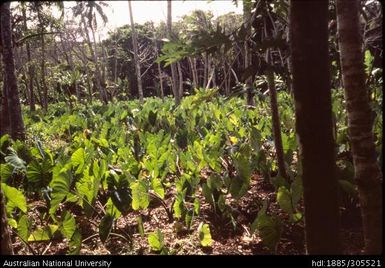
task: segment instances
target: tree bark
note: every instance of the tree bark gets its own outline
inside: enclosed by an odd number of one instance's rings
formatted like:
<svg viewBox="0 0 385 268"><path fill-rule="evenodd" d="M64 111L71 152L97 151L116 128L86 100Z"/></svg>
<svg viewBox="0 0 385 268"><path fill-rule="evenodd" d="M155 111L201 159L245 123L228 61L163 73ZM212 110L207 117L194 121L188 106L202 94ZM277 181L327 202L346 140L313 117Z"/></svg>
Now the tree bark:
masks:
<svg viewBox="0 0 385 268"><path fill-rule="evenodd" d="M11 132L11 136L14 140L19 139L24 140L25 136L24 124L22 116L21 108L15 71L15 66L12 42L11 16L10 7L10 1L5 3L1 4L1 16L0 23L2 38L2 43L3 51L2 49L5 75L7 104L9 109L8 109L10 128Z"/></svg>
<svg viewBox="0 0 385 268"><path fill-rule="evenodd" d="M178 87L179 89L178 84L177 72L175 64L173 64L175 63L171 64L172 82L172 89L175 99L176 105L179 105L181 97L180 98ZM167 22L168 36L171 41L172 38L172 4L171 0L167 0Z"/></svg>
<svg viewBox="0 0 385 268"><path fill-rule="evenodd" d="M330 67L328 47L328 1L308 1L292 0L290 7L290 33L293 74L293 84L296 114L296 128L300 151L299 159L302 164L302 176L304 193L306 246L308 254L341 254L339 234L338 187L336 176L335 151L335 143L333 137L332 114L331 108Z"/></svg>
<svg viewBox="0 0 385 268"><path fill-rule="evenodd" d="M142 104L143 102L143 89L142 85L141 74L140 65L138 57L138 49L137 36L136 32L133 18L133 14L131 5L131 1L128 1L129 8L130 18L132 33L132 41L134 52L134 60L136 73L138 88L139 99Z"/></svg>
<svg viewBox="0 0 385 268"><path fill-rule="evenodd" d="M0 191L0 207L1 223L0 228L1 242L0 255L12 255L14 254L12 246L12 243L8 227L6 211L4 203L3 194L1 188Z"/></svg>
<svg viewBox="0 0 385 268"><path fill-rule="evenodd" d="M286 171L284 157L284 153L283 149L281 131L279 114L277 98L277 94L275 84L275 79L273 71L269 68L266 73L267 80L268 84L270 99L270 103L272 118L272 126L274 139L274 143L276 152L278 167L278 174L287 180L288 178Z"/></svg>
<svg viewBox="0 0 385 268"><path fill-rule="evenodd" d="M243 3L243 22L246 28L246 39L244 43L244 50L245 54L244 59L244 67L245 69L252 65L252 60L249 40L251 33L251 14L252 2L249 0L244 0ZM248 105L254 106L255 104L252 92L253 88L253 79L251 76L247 78L245 82L246 86L246 98Z"/></svg>
<svg viewBox="0 0 385 268"><path fill-rule="evenodd" d="M32 66L30 45L28 40L26 40L27 63L28 83L29 98L30 112L35 111L35 98L33 88L33 87L34 67ZM24 32L28 32L27 20L26 9L24 4L22 4L23 28L24 27Z"/></svg>
<svg viewBox="0 0 385 268"><path fill-rule="evenodd" d="M358 186L363 224L365 247L365 254L382 254L382 183L383 175L378 163L375 147L373 128L373 112L370 106L370 100L367 88L365 84L365 79L362 32L359 21L359 12L358 1L349 1L337 0L337 26L339 39L340 57L342 69L342 74L346 103L348 114L348 128L352 151L355 174L355 180Z"/></svg>

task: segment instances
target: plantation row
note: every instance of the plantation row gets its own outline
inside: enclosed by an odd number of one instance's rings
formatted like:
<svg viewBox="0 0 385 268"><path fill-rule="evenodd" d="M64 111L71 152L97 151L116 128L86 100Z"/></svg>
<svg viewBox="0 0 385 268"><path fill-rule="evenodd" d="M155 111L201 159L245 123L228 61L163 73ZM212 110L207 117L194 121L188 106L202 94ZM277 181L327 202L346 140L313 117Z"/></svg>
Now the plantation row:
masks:
<svg viewBox="0 0 385 268"><path fill-rule="evenodd" d="M70 108L59 103L51 105L45 115L39 110L24 116L28 137L26 142L11 141L8 135L1 136L1 180L10 224L20 240L24 243L59 240L68 242L67 254L79 254L84 240L82 226L78 223L81 218L91 219L98 224L100 240L105 244L114 228L117 220L132 211L139 211L136 232L147 238L150 248L155 252L166 254L176 253L167 249L162 231L158 229L145 233L140 212L151 208L151 204L164 207L164 212L170 222L178 222L175 232L183 228L192 233L197 232L201 247L210 247L212 243L209 224L205 222L200 209L203 203L208 203L211 209L234 228L238 228L237 220L233 215L230 199L240 200L250 188L253 173L264 177L265 182L274 185L277 204L288 217L283 219L269 211L269 203L264 199L250 227L270 250L274 251L279 243L284 220L296 224L303 220L301 170L295 133L295 125L292 98L288 93L280 91L278 95L280 106L282 136L288 180L278 176L271 126L269 102L264 95L258 95L255 107L250 107L240 98L226 98L217 96L217 89L197 91L193 96L185 97L177 108L171 98L164 99L148 98L142 106L138 101L121 102L105 105L95 102L91 105L77 102L75 98ZM333 107L337 139L336 150L341 157L349 150L345 113L340 90L333 93ZM339 157L338 162L338 177L342 192L349 198L356 198L351 158ZM378 105L375 127L378 148L381 149L382 133L381 110ZM38 210L40 222L30 215ZM199 222L198 231L191 228L194 222ZM36 208L36 201L44 204ZM164 201L171 198L171 202Z"/></svg>

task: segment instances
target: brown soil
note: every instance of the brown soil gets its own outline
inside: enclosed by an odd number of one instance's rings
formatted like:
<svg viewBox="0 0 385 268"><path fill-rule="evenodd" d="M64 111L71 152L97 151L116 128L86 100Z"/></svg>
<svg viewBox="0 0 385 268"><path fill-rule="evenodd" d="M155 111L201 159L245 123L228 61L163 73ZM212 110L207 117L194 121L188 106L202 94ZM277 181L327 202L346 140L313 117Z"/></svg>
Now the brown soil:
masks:
<svg viewBox="0 0 385 268"><path fill-rule="evenodd" d="M200 215L194 219L190 230L183 229L177 233L175 229L176 223L169 221L166 211L158 202L151 203L150 207L140 212L133 211L118 220L105 244L100 241L98 233L98 225L100 218L95 216L91 219L85 216L81 210L75 207L71 207L81 231L83 241L80 255L102 255L106 254L121 255L138 255L156 254L148 247L147 234L159 228L164 235L166 247L170 250L174 250L176 255L200 255L204 254L221 255L270 255L274 253L262 244L261 239L255 234L251 234L250 226L262 205L262 200L269 199L269 212L278 215L283 221L283 232L275 254L281 255L305 255L304 228L303 220L295 224L290 222L287 215L276 205L274 189L269 183L264 182L263 178L255 176L252 180L250 190L239 201L229 198L225 201L233 207L233 215L236 221L235 230L229 220L214 211L200 194L201 208ZM363 241L359 208L354 206L342 211L341 236L344 254L359 254L363 246ZM66 254L68 247L68 242L59 237L47 242L34 242L29 244L36 254L52 255L57 254ZM200 247L197 229L201 222L209 224L213 242L212 246L208 248ZM30 216L38 227L42 225L45 221L38 218L44 208L40 202L31 203ZM23 244L19 238L13 232L14 250L19 255L32 254L32 250ZM145 236L141 237L138 230L137 217L141 215L143 221ZM166 193L165 202L169 208L172 204L173 188Z"/></svg>

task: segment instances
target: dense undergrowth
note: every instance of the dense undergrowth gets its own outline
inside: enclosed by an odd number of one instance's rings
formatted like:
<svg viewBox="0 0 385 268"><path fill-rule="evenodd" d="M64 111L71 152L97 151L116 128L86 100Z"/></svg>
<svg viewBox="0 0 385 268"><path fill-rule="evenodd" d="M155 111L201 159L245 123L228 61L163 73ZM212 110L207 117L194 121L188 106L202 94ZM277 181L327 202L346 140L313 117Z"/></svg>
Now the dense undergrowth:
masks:
<svg viewBox="0 0 385 268"><path fill-rule="evenodd" d="M210 231L213 227L203 217L201 207L208 204L212 212L233 229L240 228L232 204L243 197L250 189L254 175L258 175L275 190L276 203L287 217L283 218L269 209L271 202L255 196L259 210L248 224L249 231L256 234L258 241L274 253L279 243L285 220L295 225L303 222L301 170L298 160L298 146L296 141L294 105L291 95L281 90L278 95L286 167L290 178L286 181L277 175L268 96L258 94L255 108L247 106L244 100L236 97L227 99L218 95L216 89L197 91L195 95L185 97L180 106L175 107L173 99L148 98L143 105L136 101L121 101L104 105L98 102L90 104L73 101L72 105L58 103L50 105L47 113L43 114L42 109L30 114L25 106L24 115L28 138L26 142L11 141L8 136L1 137L1 180L10 224L14 234L31 253L43 254L35 249L30 244L51 241L65 241L67 254L79 254L86 238L81 221L86 218L97 224L99 241L106 243L113 235L134 244L133 232L146 239L152 252L166 254L179 254L176 250L168 246L161 228L145 231L143 225L145 220L142 216L142 211L161 206L169 222L174 223L176 233L185 231L196 236L197 247L211 247L213 240ZM356 198L356 191L353 179L353 169L347 132L347 121L342 91L336 89L333 93L333 112L335 125L338 178L341 189L341 207L348 207ZM382 96L378 90L375 97L375 129L377 149L382 160ZM136 210L137 228L126 236L118 235L116 221Z"/></svg>

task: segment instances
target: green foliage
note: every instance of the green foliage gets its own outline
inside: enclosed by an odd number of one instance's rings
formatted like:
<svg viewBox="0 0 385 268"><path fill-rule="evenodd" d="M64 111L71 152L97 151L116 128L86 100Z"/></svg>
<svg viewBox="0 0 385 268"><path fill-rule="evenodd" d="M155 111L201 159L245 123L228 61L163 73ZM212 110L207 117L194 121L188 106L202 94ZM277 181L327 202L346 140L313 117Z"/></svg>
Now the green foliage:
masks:
<svg viewBox="0 0 385 268"><path fill-rule="evenodd" d="M156 252L159 252L163 250L165 245L164 244L164 237L162 233L158 228L155 232L149 234L148 237L148 242L152 250Z"/></svg>
<svg viewBox="0 0 385 268"><path fill-rule="evenodd" d="M201 223L198 229L199 237L199 239L201 246L206 247L210 247L212 244L212 240L210 230L210 228L208 224L205 224Z"/></svg>
<svg viewBox="0 0 385 268"><path fill-rule="evenodd" d="M110 234L113 224L114 218L112 215L108 214L106 214L102 219L99 226L99 236L102 243L106 243L105 242Z"/></svg>
<svg viewBox="0 0 385 268"><path fill-rule="evenodd" d="M263 207L258 213L258 215L254 221L251 226L251 231L254 233L256 230L261 240L262 238L262 243L275 252L281 235L282 229L282 223L280 218L275 215L271 216L267 214L267 203L265 200Z"/></svg>
<svg viewBox="0 0 385 268"><path fill-rule="evenodd" d="M16 208L20 209L23 213L27 213L27 202L25 197L23 193L17 189L8 185L4 183L1 183L1 188L7 201L6 206L7 212L10 213Z"/></svg>

